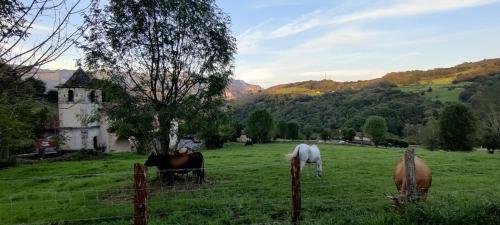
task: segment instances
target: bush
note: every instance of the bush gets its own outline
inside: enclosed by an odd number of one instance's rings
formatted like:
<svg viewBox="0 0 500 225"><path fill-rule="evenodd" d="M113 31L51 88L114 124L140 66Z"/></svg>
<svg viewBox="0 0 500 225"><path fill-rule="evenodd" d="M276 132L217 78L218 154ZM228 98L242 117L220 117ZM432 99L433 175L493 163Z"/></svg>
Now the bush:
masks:
<svg viewBox="0 0 500 225"><path fill-rule="evenodd" d="M380 144L384 143L387 134L387 130L388 130L386 121L383 117L377 116L370 116L366 121L363 127L363 130L366 135L371 139L373 143L377 146Z"/></svg>
<svg viewBox="0 0 500 225"><path fill-rule="evenodd" d="M270 142L273 135L274 124L272 115L265 109L257 109L248 118L246 127L245 132L251 137L253 142L260 143L265 143ZM297 128L297 134L298 132L298 126Z"/></svg>
<svg viewBox="0 0 500 225"><path fill-rule="evenodd" d="M495 149L500 149L500 133L488 132L482 136L482 145L487 149L489 153L494 153Z"/></svg>
<svg viewBox="0 0 500 225"><path fill-rule="evenodd" d="M353 128L346 128L348 129L344 129L340 132L342 132L342 139L346 141L353 141L355 136L356 136L356 132L355 131Z"/></svg>
<svg viewBox="0 0 500 225"><path fill-rule="evenodd" d="M457 103L446 106L443 110L439 123L439 135L442 142L443 148L448 150L455 151L471 151L474 143L474 135L476 127L475 122L474 116L471 110L466 106L462 104Z"/></svg>
<svg viewBox="0 0 500 225"><path fill-rule="evenodd" d="M404 148L408 148L409 144L405 141L397 139L386 139L386 142L383 144L387 147L393 147Z"/></svg>
<svg viewBox="0 0 500 225"><path fill-rule="evenodd" d="M17 164L17 162L16 157L12 157L7 160L5 161L0 161L0 169L5 168L11 167L15 167Z"/></svg>

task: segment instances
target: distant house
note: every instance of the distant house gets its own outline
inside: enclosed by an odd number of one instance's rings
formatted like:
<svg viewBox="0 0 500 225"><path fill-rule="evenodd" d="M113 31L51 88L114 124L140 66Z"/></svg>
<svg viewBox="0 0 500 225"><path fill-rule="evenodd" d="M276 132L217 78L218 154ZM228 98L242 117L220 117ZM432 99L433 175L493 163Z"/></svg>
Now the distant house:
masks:
<svg viewBox="0 0 500 225"><path fill-rule="evenodd" d="M352 142L352 143L359 144L367 145L371 145L372 143L371 139L365 136L364 135L362 132L357 132Z"/></svg>
<svg viewBox="0 0 500 225"><path fill-rule="evenodd" d="M102 91L88 88L93 78L80 68L73 73L73 74L64 84L57 86L58 90L58 99L59 129L60 133L65 139L65 143L59 147L63 150L100 149L116 151L131 151L131 142L127 139L108 132L109 125L105 118L97 121L92 120L92 118L102 104Z"/></svg>

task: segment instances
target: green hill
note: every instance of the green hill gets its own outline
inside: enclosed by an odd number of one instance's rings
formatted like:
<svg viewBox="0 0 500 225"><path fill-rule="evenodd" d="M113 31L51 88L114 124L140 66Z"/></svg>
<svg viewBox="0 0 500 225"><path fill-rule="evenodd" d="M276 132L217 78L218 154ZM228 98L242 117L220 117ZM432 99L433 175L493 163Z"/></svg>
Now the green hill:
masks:
<svg viewBox="0 0 500 225"><path fill-rule="evenodd" d="M420 70L407 71L403 72L391 72L380 78L370 80L347 82L338 82L330 80L312 81L307 81L288 84L284 84L271 87L265 90L262 94L273 95L320 95L337 91L346 90L352 90L365 88L371 86L383 84L401 87L404 86L417 86L413 89L423 85L428 87L431 85L451 85L472 80L479 77L488 76L495 74L500 73L500 58L488 59L476 62L469 62L448 68L438 68L424 71ZM451 96L450 99L454 100L456 96Z"/></svg>

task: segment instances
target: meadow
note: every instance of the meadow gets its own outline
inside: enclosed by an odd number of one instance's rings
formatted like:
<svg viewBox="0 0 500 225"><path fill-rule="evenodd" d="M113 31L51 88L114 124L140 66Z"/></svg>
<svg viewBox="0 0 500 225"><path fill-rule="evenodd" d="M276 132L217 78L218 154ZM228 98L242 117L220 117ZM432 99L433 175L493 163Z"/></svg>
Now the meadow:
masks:
<svg viewBox="0 0 500 225"><path fill-rule="evenodd" d="M392 178L395 163L403 154L403 150L340 145L320 145L324 165L322 178L315 177L315 166L307 166L301 174L302 190L302 224L500 224L500 154L492 155L482 152L471 153L416 150L416 154L427 162L433 173L433 182L427 201L413 205L407 204L400 215L396 213L385 194L397 194ZM228 144L223 150L203 151L205 158L206 184L196 186L193 179L179 178L174 188L158 181L155 168L150 168L148 173L150 193L149 204L150 224L237 224L288 223L290 216L290 164L283 156L294 148L294 143L257 145L248 147L237 144ZM133 163L144 163L146 157L130 153L110 154L102 160L46 163L26 165L0 170L0 224L50 224L57 221L61 224L131 224L133 192L132 187Z"/></svg>
<svg viewBox="0 0 500 225"><path fill-rule="evenodd" d="M420 84L416 85L398 86L397 89L406 92L418 93L425 92L424 97L434 101L449 102L458 102L460 93L464 92L464 87L469 83L463 82L458 84L444 83ZM428 92L429 87L432 87L432 92Z"/></svg>

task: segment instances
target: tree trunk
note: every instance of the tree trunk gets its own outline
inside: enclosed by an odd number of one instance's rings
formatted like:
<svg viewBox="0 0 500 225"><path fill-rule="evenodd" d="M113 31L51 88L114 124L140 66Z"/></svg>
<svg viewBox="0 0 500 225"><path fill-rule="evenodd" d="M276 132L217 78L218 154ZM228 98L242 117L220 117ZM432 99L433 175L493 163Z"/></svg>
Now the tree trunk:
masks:
<svg viewBox="0 0 500 225"><path fill-rule="evenodd" d="M8 148L1 148L0 146L0 162L5 162L9 161L10 157L10 152Z"/></svg>
<svg viewBox="0 0 500 225"><path fill-rule="evenodd" d="M170 117L159 117L159 126L160 126L159 130L160 130L158 138L159 138L160 145L161 150L161 154L168 154L169 152L170 139L170 135L172 123L173 118L172 120Z"/></svg>

